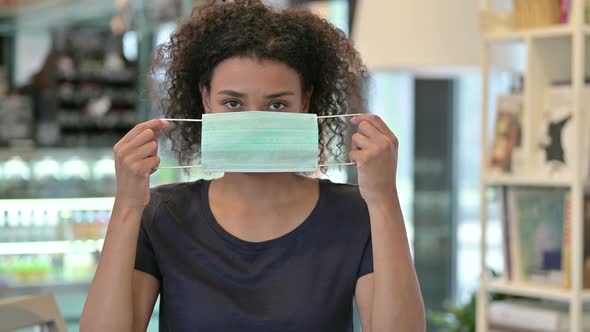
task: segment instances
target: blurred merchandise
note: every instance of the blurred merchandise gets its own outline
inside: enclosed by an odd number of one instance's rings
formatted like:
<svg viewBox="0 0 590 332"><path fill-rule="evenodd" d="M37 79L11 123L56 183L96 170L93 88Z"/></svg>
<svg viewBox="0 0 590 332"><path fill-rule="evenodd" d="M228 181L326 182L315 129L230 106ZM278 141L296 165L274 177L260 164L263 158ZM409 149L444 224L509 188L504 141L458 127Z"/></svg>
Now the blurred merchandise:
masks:
<svg viewBox="0 0 590 332"><path fill-rule="evenodd" d="M562 5L561 0L514 0L514 16L513 20L515 29L525 29L552 25L559 24L562 19Z"/></svg>
<svg viewBox="0 0 590 332"><path fill-rule="evenodd" d="M112 197L115 193L115 175L114 160L110 149L91 149L83 153L73 150L46 150L35 152L23 152L4 159L0 157L0 199L45 198L99 197Z"/></svg>
<svg viewBox="0 0 590 332"><path fill-rule="evenodd" d="M179 17L182 9L182 0L147 0L146 3L148 10L148 15L153 21L160 22L174 20Z"/></svg>
<svg viewBox="0 0 590 332"><path fill-rule="evenodd" d="M9 85L6 73L6 69L2 67L0 67L0 98L4 98L7 94L9 89Z"/></svg>
<svg viewBox="0 0 590 332"><path fill-rule="evenodd" d="M32 138L33 108L31 98L26 96L12 95L11 96L3 97L0 106L0 117L2 120L0 123L0 143L4 143L6 145L17 145L15 146L29 145Z"/></svg>
<svg viewBox="0 0 590 332"><path fill-rule="evenodd" d="M17 199L13 203L0 201L0 288L19 283L59 282L81 280L86 281L90 279L96 267L98 256L107 227L110 216L110 206L111 202L97 199L95 203L88 201L79 207L67 207L76 203L71 204L65 201L60 204L48 202L44 205L26 204L19 204Z"/></svg>
<svg viewBox="0 0 590 332"><path fill-rule="evenodd" d="M31 179L31 171L28 163L19 157L13 157L3 163L2 171L2 177L0 183L0 197L6 195L14 195L14 197L29 197L28 186Z"/></svg>
<svg viewBox="0 0 590 332"><path fill-rule="evenodd" d="M111 34L110 28L88 28L70 27L55 31L53 35L55 51L59 55L56 66L56 85L53 90L56 96L56 104L57 122L61 130L61 144L68 146L112 146L129 130L138 122L137 111L137 61L130 61L123 56L123 37Z"/></svg>

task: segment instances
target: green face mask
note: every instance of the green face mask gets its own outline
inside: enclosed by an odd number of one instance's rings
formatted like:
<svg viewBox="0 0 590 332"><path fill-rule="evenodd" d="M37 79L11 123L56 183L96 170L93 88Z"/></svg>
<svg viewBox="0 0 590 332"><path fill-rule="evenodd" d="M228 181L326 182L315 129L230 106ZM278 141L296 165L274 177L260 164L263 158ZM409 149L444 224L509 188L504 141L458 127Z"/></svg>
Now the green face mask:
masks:
<svg viewBox="0 0 590 332"><path fill-rule="evenodd" d="M355 163L318 165L319 143L318 118L317 114L258 111L241 112L204 114L202 120L180 119L162 119L169 121L202 121L201 154L201 165L165 167L160 168L177 168L200 167L205 171L218 172L240 172L244 173L265 172L316 172L319 166L351 165ZM344 116L354 116L354 114Z"/></svg>

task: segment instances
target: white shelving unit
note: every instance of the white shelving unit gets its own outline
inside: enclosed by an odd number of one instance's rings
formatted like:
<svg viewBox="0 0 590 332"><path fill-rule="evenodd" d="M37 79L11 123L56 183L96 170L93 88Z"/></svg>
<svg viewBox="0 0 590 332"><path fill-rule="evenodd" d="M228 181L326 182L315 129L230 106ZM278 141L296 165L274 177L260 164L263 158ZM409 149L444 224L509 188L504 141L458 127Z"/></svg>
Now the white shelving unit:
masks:
<svg viewBox="0 0 590 332"><path fill-rule="evenodd" d="M572 0L569 24L546 27L523 31L504 31L484 34L482 45L482 61L481 65L482 83L482 161L481 184L481 284L478 294L477 321L477 332L488 332L488 294L493 293L517 295L569 303L571 331L582 331L583 304L590 301L590 290L583 290L583 202L585 190L589 187L585 174L583 156L590 152L583 150L585 137L584 132L590 130L587 125L590 116L582 112L582 93L585 77L590 69L590 27L584 23L585 0ZM562 188L570 190L572 207L571 222L571 288L567 289L509 281L504 278L494 280L487 277L487 241L488 208L487 193L488 187L515 186ZM574 101L573 110L576 125L574 131L577 144L571 179L549 179L537 176L532 172L526 172L522 175L493 175L488 173L490 143L489 102L498 96L491 93L490 86L491 73L496 70L518 72L526 78L524 86L523 147L526 160L531 160L534 141L531 127L535 125L532 113L541 107L543 89L551 80L571 80ZM524 59L497 56L511 47L524 49ZM481 0L482 11L495 10L490 6L491 0ZM506 61L520 62L514 66Z"/></svg>

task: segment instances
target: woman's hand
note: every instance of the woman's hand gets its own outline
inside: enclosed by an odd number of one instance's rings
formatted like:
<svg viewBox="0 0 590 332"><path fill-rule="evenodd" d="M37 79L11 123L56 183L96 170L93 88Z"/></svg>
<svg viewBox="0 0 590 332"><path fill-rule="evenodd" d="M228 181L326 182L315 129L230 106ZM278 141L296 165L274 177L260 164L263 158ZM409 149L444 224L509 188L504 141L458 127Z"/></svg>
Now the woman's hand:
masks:
<svg viewBox="0 0 590 332"><path fill-rule="evenodd" d="M165 121L156 119L141 123L137 125L126 134L114 147L115 162L117 183L116 198L117 204L121 205L128 208L138 208L143 209L149 202L150 197L149 184L149 177L159 165L160 159L157 155L158 147L157 138L161 130L168 127L169 123Z"/></svg>
<svg viewBox="0 0 590 332"><path fill-rule="evenodd" d="M351 160L357 162L359 188L362 196L367 203L378 202L385 200L391 201L397 196L396 179L398 144L397 138L379 116L364 114L354 117L351 121L353 124L358 125L358 131L352 137L352 147L349 156Z"/></svg>

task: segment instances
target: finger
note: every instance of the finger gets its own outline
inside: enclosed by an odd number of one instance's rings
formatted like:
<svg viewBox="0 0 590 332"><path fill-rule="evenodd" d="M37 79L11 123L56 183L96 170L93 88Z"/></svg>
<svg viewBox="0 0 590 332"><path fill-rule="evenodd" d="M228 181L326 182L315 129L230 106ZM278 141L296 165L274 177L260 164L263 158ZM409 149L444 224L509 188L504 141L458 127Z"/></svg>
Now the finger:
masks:
<svg viewBox="0 0 590 332"><path fill-rule="evenodd" d="M151 141L129 152L129 157L128 157L131 162L131 163L137 160L140 160L148 158L156 155L157 154L158 146L157 142L153 141Z"/></svg>
<svg viewBox="0 0 590 332"><path fill-rule="evenodd" d="M360 150L354 150L349 153L349 159L354 162L358 164L362 164L364 161L366 157L366 151Z"/></svg>
<svg viewBox="0 0 590 332"><path fill-rule="evenodd" d="M370 114L362 114L356 116L351 119L351 123L357 125L361 123L362 121L366 121L370 122L373 126L383 134L389 137L389 138L393 138L394 136L393 132L389 128L385 123L378 115Z"/></svg>
<svg viewBox="0 0 590 332"><path fill-rule="evenodd" d="M371 148L374 144L369 137L366 136L360 133L355 133L352 137L352 144L358 148L352 150L365 150Z"/></svg>
<svg viewBox="0 0 590 332"><path fill-rule="evenodd" d="M140 133L134 138L130 141L128 142L126 146L124 146L124 150L131 151L151 141L156 141L157 137L155 132L151 129L145 129L144 131Z"/></svg>
<svg viewBox="0 0 590 332"><path fill-rule="evenodd" d="M160 164L160 159L158 155L147 158L145 161L148 168L149 166L150 174L152 174L157 171L157 167L158 168Z"/></svg>
<svg viewBox="0 0 590 332"><path fill-rule="evenodd" d="M351 151L358 150L360 150L360 147L357 145L356 144L354 140L351 140Z"/></svg>
<svg viewBox="0 0 590 332"><path fill-rule="evenodd" d="M373 140L375 140L386 139L387 137L382 133L371 123L367 121L363 121L358 124L358 132L367 137Z"/></svg>
<svg viewBox="0 0 590 332"><path fill-rule="evenodd" d="M131 167L134 171L135 174L139 176L144 176L152 174L154 169L158 167L160 162L160 158L157 156L152 156L148 158L136 161Z"/></svg>
<svg viewBox="0 0 590 332"><path fill-rule="evenodd" d="M139 124L129 131L121 140L121 142L125 143L130 141L146 129L159 130L169 127L169 122L164 120L157 119L153 119Z"/></svg>

